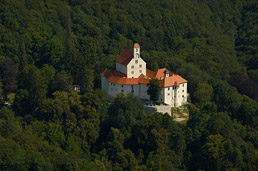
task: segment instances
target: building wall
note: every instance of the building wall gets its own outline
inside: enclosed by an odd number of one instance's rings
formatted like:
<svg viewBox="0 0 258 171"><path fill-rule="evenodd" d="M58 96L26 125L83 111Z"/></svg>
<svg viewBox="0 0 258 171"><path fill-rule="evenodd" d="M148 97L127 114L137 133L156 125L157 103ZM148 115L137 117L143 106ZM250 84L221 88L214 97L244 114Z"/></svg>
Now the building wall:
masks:
<svg viewBox="0 0 258 171"><path fill-rule="evenodd" d="M140 95L139 93L140 85L127 85L117 84L109 82L108 81L108 85L107 94L110 99L114 99L117 95L118 94L122 93L126 95L129 93L133 93L135 95L139 97Z"/></svg>
<svg viewBox="0 0 258 171"><path fill-rule="evenodd" d="M187 100L187 83L183 83L178 86L174 86L166 87L162 88L161 93L163 98L163 102L167 104L172 106L173 107L177 107L186 104Z"/></svg>
<svg viewBox="0 0 258 171"><path fill-rule="evenodd" d="M129 63L127 66L127 78L138 78L141 74L146 75L146 64L144 60L140 58L133 58Z"/></svg>
<svg viewBox="0 0 258 171"><path fill-rule="evenodd" d="M105 76L101 76L101 89L107 91L108 89L108 83Z"/></svg>
<svg viewBox="0 0 258 171"><path fill-rule="evenodd" d="M172 105L173 89L173 86L169 86L171 87L166 87L162 88L162 93L163 91L162 97L163 97L162 101L167 104L170 105Z"/></svg>
<svg viewBox="0 0 258 171"><path fill-rule="evenodd" d="M176 94L177 98L177 103L176 108L177 106L181 106L185 104L186 104L187 100L187 83L183 83L179 85L177 91L177 96Z"/></svg>
<svg viewBox="0 0 258 171"><path fill-rule="evenodd" d="M147 92L148 88L149 87L145 84L140 84L139 87L139 97L140 99L144 99L149 100L150 98L150 97Z"/></svg>
<svg viewBox="0 0 258 171"><path fill-rule="evenodd" d="M137 96L141 99L145 99L150 100L150 97L147 92L148 88L148 86L144 84L136 85L124 85L107 82L105 77L101 77L101 85L102 89L106 91L109 99L114 99L117 95L117 94L121 93L125 94L132 93ZM173 107L177 107L186 104L187 100L187 83L183 83L178 86L175 86L165 87L161 89L161 93L160 98L159 100Z"/></svg>
<svg viewBox="0 0 258 171"><path fill-rule="evenodd" d="M117 70L125 74L127 74L127 67L121 64L116 62L116 70Z"/></svg>
<svg viewBox="0 0 258 171"><path fill-rule="evenodd" d="M136 47L138 48L133 48L133 55L134 57L138 57L139 56L140 58L140 47Z"/></svg>

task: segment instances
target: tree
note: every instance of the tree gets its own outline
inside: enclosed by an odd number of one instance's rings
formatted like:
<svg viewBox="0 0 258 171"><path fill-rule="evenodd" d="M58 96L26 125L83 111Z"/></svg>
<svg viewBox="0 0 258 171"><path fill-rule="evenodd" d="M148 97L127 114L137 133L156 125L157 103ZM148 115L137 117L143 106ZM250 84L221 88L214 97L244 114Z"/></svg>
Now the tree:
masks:
<svg viewBox="0 0 258 171"><path fill-rule="evenodd" d="M12 59L6 58L2 63L2 78L3 88L4 92L8 94L12 92L16 91L17 87L17 76L18 70L16 65Z"/></svg>
<svg viewBox="0 0 258 171"><path fill-rule="evenodd" d="M25 159L25 150L22 149L21 146L12 140L8 139L3 139L5 138L0 137L0 170L27 170L25 164L24 157Z"/></svg>
<svg viewBox="0 0 258 171"><path fill-rule="evenodd" d="M225 160L227 153L231 152L229 151L227 151L228 146L232 145L227 143L230 143L226 141L225 141L223 137L219 134L215 134L217 135L209 135L206 140L206 142L202 147L202 154L205 160L202 161L205 161L205 164L201 167L205 166L204 168L208 170L224 170L223 167L223 161Z"/></svg>
<svg viewBox="0 0 258 171"><path fill-rule="evenodd" d="M91 91L93 86L94 78L93 74L93 70L90 69L85 66L80 71L78 74L76 81L80 87L80 92L84 94L85 93L87 93Z"/></svg>
<svg viewBox="0 0 258 171"><path fill-rule="evenodd" d="M22 115L25 114L29 114L42 104L43 102L46 98L46 91L47 85L46 87L45 81L41 74L39 69L35 66L33 65L29 65L22 71L19 77L19 90L24 89L25 91L22 90L17 93L14 102L16 107L20 106L24 106L26 110L29 113L21 113ZM15 108L18 109L20 108Z"/></svg>
<svg viewBox="0 0 258 171"><path fill-rule="evenodd" d="M45 81L46 84L49 85L50 85L51 82L52 84L53 79L54 81L56 71L52 65L44 64L40 71L41 71L41 75L44 77Z"/></svg>
<svg viewBox="0 0 258 171"><path fill-rule="evenodd" d="M213 90L212 86L206 83L199 83L197 86L197 88L193 95L194 95L194 97L197 101L198 102L201 104L203 104L209 102L211 99L213 94Z"/></svg>
<svg viewBox="0 0 258 171"><path fill-rule="evenodd" d="M18 115L23 116L27 114L29 114L30 111L28 103L29 101L29 94L27 90L23 89L19 89L16 94L15 97L13 106L15 111L16 111Z"/></svg>
<svg viewBox="0 0 258 171"><path fill-rule="evenodd" d="M72 90L73 88L73 80L71 76L71 75L64 71L60 71L62 72L57 73L53 82L53 92L58 91L66 91L68 92Z"/></svg>
<svg viewBox="0 0 258 171"><path fill-rule="evenodd" d="M161 90L161 88L160 83L158 79L151 79L147 86L148 86L148 88L147 92L150 96L150 99L154 102L158 100L160 96Z"/></svg>

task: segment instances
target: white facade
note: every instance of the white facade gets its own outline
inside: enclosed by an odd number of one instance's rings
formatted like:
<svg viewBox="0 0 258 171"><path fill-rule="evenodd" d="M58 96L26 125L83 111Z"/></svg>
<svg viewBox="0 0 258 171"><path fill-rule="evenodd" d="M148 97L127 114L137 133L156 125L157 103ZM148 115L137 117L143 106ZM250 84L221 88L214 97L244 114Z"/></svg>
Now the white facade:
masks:
<svg viewBox="0 0 258 171"><path fill-rule="evenodd" d="M172 107L176 107L181 106L185 104L186 104L187 100L187 83L183 83L176 86L163 87L161 91L161 101L172 106Z"/></svg>
<svg viewBox="0 0 258 171"><path fill-rule="evenodd" d="M140 57L138 58L133 58L129 63L127 66L127 78L138 78L141 74L146 75L146 65L145 61L141 58Z"/></svg>

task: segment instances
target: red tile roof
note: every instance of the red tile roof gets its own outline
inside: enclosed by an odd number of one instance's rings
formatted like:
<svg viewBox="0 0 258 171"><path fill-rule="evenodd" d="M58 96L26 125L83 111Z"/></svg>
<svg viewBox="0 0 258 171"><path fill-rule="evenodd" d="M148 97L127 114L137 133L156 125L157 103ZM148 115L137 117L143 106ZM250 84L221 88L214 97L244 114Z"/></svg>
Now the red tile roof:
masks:
<svg viewBox="0 0 258 171"><path fill-rule="evenodd" d="M132 51L131 51L128 49L124 49L121 55L117 58L116 62L121 64L127 66L127 65L131 60L133 58L133 54Z"/></svg>
<svg viewBox="0 0 258 171"><path fill-rule="evenodd" d="M159 79L164 77L164 70L165 72L166 68L160 68L162 69L158 69L156 73L155 78Z"/></svg>
<svg viewBox="0 0 258 171"><path fill-rule="evenodd" d="M137 43L134 43L134 48L139 48L141 46Z"/></svg>
<svg viewBox="0 0 258 171"><path fill-rule="evenodd" d="M174 74L171 76L167 77L162 80L161 81L161 87L177 86L182 83L186 83L188 81L186 80L179 75L175 74Z"/></svg>
<svg viewBox="0 0 258 171"><path fill-rule="evenodd" d="M155 72L148 69L146 69L146 76L150 78L155 78L156 73Z"/></svg>
<svg viewBox="0 0 258 171"><path fill-rule="evenodd" d="M103 73L101 73L101 76L105 76L108 82L110 82L118 84L130 85L147 84L149 83L150 79L154 78L158 78L160 81L160 83L161 87L176 86L177 86L182 83L186 83L187 81L179 75L171 72L170 70L169 74L171 76L164 78L163 72L167 69L165 68L161 68L163 69L160 69L156 72L146 69L146 76L142 74L138 77L140 78L127 78L126 75L116 70L110 71L106 69L105 69ZM160 78L161 75L161 80ZM161 74L162 72L162 76Z"/></svg>

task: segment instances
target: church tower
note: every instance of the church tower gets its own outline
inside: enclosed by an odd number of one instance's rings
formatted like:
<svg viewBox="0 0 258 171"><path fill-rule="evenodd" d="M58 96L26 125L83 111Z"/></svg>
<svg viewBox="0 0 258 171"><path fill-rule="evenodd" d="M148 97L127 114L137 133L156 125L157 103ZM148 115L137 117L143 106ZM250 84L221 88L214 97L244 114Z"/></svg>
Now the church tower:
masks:
<svg viewBox="0 0 258 171"><path fill-rule="evenodd" d="M133 49L133 56L135 59L140 58L140 45L137 43L135 43Z"/></svg>

